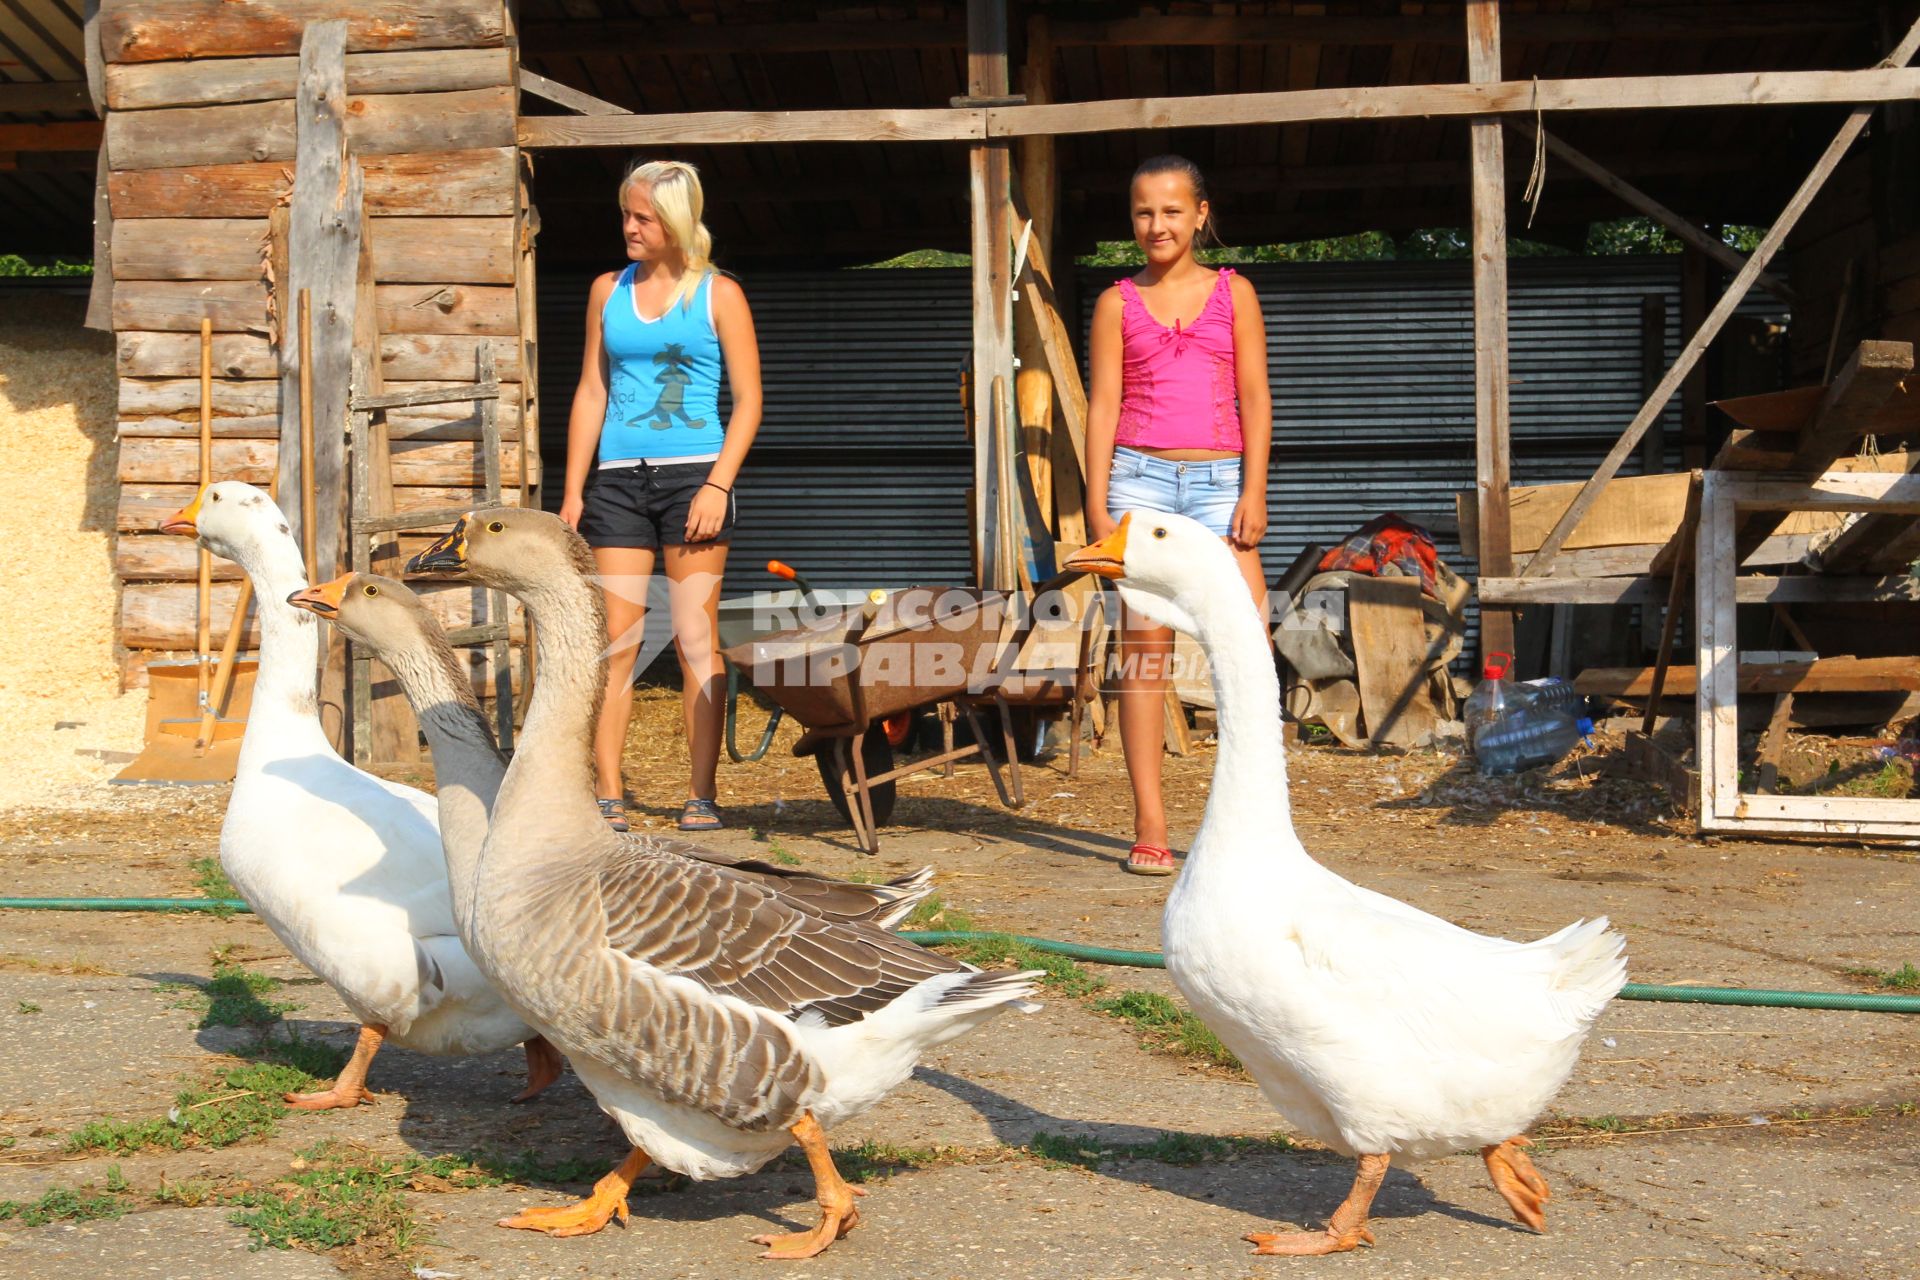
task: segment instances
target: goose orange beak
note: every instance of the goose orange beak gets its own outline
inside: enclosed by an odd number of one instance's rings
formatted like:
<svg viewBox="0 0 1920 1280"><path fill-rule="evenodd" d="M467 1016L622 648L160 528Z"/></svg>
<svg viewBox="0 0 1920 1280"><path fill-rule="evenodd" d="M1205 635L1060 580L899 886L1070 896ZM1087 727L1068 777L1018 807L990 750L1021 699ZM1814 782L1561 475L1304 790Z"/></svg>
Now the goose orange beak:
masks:
<svg viewBox="0 0 1920 1280"><path fill-rule="evenodd" d="M441 572L460 573L466 569L467 533L469 514L458 519L450 532L410 559L405 568L406 574L416 574Z"/></svg>
<svg viewBox="0 0 1920 1280"><path fill-rule="evenodd" d="M287 603L325 618L332 619L338 615L342 599L356 576L352 571L331 581L292 592L287 598Z"/></svg>
<svg viewBox="0 0 1920 1280"><path fill-rule="evenodd" d="M1063 564L1062 569L1084 572L1112 579L1121 579L1124 575L1124 554L1131 516L1125 514L1113 533L1071 554Z"/></svg>
<svg viewBox="0 0 1920 1280"><path fill-rule="evenodd" d="M192 503L166 517L159 525L159 531L164 534L178 535L192 537L197 536L197 519L207 490L203 487Z"/></svg>

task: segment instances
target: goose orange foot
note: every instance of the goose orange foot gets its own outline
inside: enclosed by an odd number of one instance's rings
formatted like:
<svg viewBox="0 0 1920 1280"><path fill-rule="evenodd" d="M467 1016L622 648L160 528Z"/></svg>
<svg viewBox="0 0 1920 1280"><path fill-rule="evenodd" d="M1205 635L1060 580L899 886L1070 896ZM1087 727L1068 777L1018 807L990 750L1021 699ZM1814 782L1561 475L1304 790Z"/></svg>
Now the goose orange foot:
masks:
<svg viewBox="0 0 1920 1280"><path fill-rule="evenodd" d="M858 1225L859 1217L854 1201L866 1192L843 1181L833 1164L823 1129L810 1112L803 1112L801 1119L789 1128L805 1154L816 1181L817 1200L822 1210L821 1222L812 1231L778 1235L751 1236L753 1242L768 1247L760 1258L785 1260L809 1258L819 1254Z"/></svg>
<svg viewBox="0 0 1920 1280"><path fill-rule="evenodd" d="M543 1037L536 1035L525 1041L523 1045L527 1062L527 1083L525 1088L510 1099L511 1103L518 1104L530 1101L559 1079L563 1071L565 1059L553 1045Z"/></svg>
<svg viewBox="0 0 1920 1280"><path fill-rule="evenodd" d="M623 1225L630 1219L627 1197L632 1183L651 1162L646 1152L634 1147L620 1165L597 1183L589 1196L570 1205L533 1207L497 1221L499 1227L533 1230L561 1238L597 1233L616 1216Z"/></svg>
<svg viewBox="0 0 1920 1280"><path fill-rule="evenodd" d="M283 1094L283 1101L292 1108L307 1110L343 1109L374 1101L374 1095L364 1086L368 1070L384 1038L387 1028L378 1024L364 1024L360 1029L354 1050L330 1089L316 1092Z"/></svg>
<svg viewBox="0 0 1920 1280"><path fill-rule="evenodd" d="M1255 1254L1270 1256L1316 1256L1353 1250L1363 1243L1370 1246L1374 1244L1374 1236L1368 1228L1362 1226L1346 1232L1337 1233L1330 1229L1318 1232L1274 1233L1249 1233L1242 1238L1256 1245Z"/></svg>
<svg viewBox="0 0 1920 1280"><path fill-rule="evenodd" d="M1525 1149L1529 1145L1525 1139L1517 1137L1482 1149L1482 1155L1495 1186L1511 1208L1517 1220L1537 1232L1546 1232L1544 1205L1552 1197L1548 1185L1532 1163Z"/></svg>

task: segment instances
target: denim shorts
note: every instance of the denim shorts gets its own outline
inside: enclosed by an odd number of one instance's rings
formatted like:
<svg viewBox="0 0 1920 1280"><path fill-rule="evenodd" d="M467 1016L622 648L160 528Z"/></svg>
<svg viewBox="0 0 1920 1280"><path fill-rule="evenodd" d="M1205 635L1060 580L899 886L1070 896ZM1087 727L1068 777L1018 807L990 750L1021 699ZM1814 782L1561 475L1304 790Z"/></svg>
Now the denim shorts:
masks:
<svg viewBox="0 0 1920 1280"><path fill-rule="evenodd" d="M1241 494L1242 461L1238 457L1206 461L1175 461L1124 447L1115 447L1108 486L1108 509L1115 521L1130 510L1147 510L1180 514L1196 520L1218 536L1227 537L1231 532L1233 513Z"/></svg>

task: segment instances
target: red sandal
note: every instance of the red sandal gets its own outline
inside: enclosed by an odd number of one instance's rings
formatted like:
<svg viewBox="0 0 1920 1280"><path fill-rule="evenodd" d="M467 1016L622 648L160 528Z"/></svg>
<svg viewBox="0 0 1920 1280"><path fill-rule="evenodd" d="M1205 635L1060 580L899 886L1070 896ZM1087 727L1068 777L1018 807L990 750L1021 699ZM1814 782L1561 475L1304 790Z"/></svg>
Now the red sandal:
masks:
<svg viewBox="0 0 1920 1280"><path fill-rule="evenodd" d="M1176 870L1174 855L1170 849L1138 842L1131 848L1128 859L1123 865L1125 870L1133 874L1152 876L1166 876L1174 874Z"/></svg>

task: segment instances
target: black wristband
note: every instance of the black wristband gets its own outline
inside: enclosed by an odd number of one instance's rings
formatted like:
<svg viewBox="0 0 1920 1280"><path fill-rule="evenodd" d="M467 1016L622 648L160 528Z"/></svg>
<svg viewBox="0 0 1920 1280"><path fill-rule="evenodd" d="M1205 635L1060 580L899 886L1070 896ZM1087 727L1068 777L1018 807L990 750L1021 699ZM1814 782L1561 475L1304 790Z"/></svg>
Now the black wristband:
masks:
<svg viewBox="0 0 1920 1280"><path fill-rule="evenodd" d="M719 485L710 481L704 481L702 487L712 487L725 494L730 494L730 489Z"/></svg>

